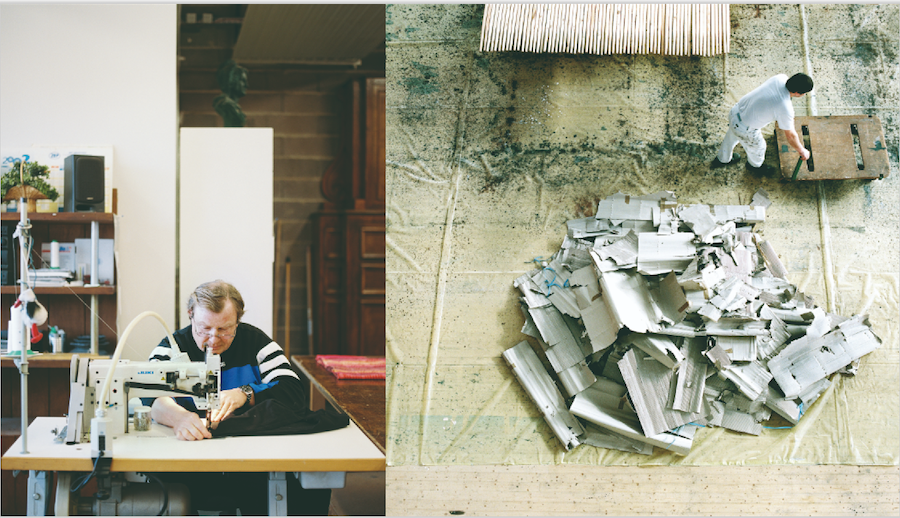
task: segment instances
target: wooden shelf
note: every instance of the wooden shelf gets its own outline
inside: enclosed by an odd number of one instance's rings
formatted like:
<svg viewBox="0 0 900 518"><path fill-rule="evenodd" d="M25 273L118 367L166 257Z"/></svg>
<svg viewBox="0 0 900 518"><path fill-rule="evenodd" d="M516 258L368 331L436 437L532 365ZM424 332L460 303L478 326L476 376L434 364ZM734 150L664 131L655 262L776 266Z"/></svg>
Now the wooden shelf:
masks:
<svg viewBox="0 0 900 518"><path fill-rule="evenodd" d="M109 355L85 353L44 353L34 356L28 356L29 368L42 368L69 369L71 365L71 360L74 355L78 354L80 358L103 359L109 359ZM15 358L11 357L2 357L0 360L0 366L7 368L15 368Z"/></svg>
<svg viewBox="0 0 900 518"><path fill-rule="evenodd" d="M44 222L61 223L84 224L96 221L102 224L112 224L114 221L115 214L111 213L79 212L62 212L50 213L28 212L28 219L34 222ZM0 220L5 221L19 221L22 216L18 213L4 212L0 214Z"/></svg>
<svg viewBox="0 0 900 518"><path fill-rule="evenodd" d="M114 295L116 292L116 286L110 286L90 287L76 286L70 287L36 287L32 289L36 295L70 295L74 294L81 295ZM18 286L2 286L0 289L0 294L18 294L20 290Z"/></svg>
<svg viewBox="0 0 900 518"><path fill-rule="evenodd" d="M185 21L180 22L181 27L192 27L197 26L201 27L222 26L228 26L241 25L243 22L243 18L229 18L221 18L215 19L211 22L206 22L198 21L193 23ZM196 14L202 14L201 12Z"/></svg>

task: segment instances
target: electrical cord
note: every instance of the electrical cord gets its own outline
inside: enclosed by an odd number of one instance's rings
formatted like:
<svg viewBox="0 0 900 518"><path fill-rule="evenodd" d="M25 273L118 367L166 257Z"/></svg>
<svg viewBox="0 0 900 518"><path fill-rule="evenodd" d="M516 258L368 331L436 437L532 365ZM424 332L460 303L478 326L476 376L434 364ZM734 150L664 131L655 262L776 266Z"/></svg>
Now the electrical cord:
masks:
<svg viewBox="0 0 900 518"><path fill-rule="evenodd" d="M98 464L101 457L99 456L95 459L92 471L88 474L74 480L70 486L70 493L78 493L95 474Z"/></svg>
<svg viewBox="0 0 900 518"><path fill-rule="evenodd" d="M168 492L166 487L160 479L154 475L148 473L144 473L144 475L151 479L158 484L159 484L162 489L164 497L164 501L161 509L156 516L162 516L166 513L168 506Z"/></svg>

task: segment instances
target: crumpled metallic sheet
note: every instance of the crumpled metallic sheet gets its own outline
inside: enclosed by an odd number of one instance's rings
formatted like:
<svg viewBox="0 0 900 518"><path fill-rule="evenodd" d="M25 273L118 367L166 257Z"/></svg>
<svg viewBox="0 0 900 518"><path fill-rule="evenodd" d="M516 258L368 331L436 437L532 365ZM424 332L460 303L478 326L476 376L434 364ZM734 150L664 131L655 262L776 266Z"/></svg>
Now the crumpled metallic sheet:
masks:
<svg viewBox="0 0 900 518"><path fill-rule="evenodd" d="M759 230L781 256L790 281L824 308L826 299L816 187L813 182L781 183L777 177L756 177L740 166L708 170L725 130L729 106L771 75L803 70L797 5L732 5L732 53L726 57L693 59L650 56L580 56L477 52L482 7L471 5L395 5L387 7L387 252L388 460L389 465L480 464L700 465L781 464L898 464L900 445L900 221L897 155L900 85L897 77L899 5L808 5L807 9L819 114L874 113L881 118L890 149L891 175L885 180L829 182L824 185L832 245L837 314L867 313L883 347L863 358L857 377L834 377L835 382L792 429L765 429L759 437L718 429L699 429L691 453L684 458L657 448L650 457L583 445L566 453L501 358L501 352L527 337L519 332L524 322L511 281L559 249L567 220L592 215L598 200L618 191L643 194L672 189L681 203L746 204L760 187L768 191L773 204ZM778 164L771 127L767 131L767 163ZM806 99L794 100L795 114L807 115Z"/></svg>

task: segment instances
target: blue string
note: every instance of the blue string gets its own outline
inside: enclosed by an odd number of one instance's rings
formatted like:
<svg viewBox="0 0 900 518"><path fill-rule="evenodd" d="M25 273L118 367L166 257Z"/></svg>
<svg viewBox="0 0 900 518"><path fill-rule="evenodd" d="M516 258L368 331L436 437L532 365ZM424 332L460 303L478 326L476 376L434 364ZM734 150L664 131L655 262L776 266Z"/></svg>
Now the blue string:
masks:
<svg viewBox="0 0 900 518"><path fill-rule="evenodd" d="M770 429L790 429L793 427L791 426L779 427L775 427L763 426L763 428ZM704 425L692 422L689 422L688 425L691 425L699 427L707 427ZM681 427L675 430L678 431Z"/></svg>
<svg viewBox="0 0 900 518"><path fill-rule="evenodd" d="M791 426L777 427L773 427L763 426L763 428L776 430L779 429L790 429L793 427ZM804 412L803 411L803 402L801 402L798 406L799 412L799 416L802 417Z"/></svg>
<svg viewBox="0 0 900 518"><path fill-rule="evenodd" d="M550 281L545 280L543 284L547 285L548 290L546 295L549 297L551 294L551 290L552 286L555 286L563 288L568 282L568 278L564 285L560 285L555 282L557 275L554 269L549 267L543 268L550 271L554 273L553 279Z"/></svg>
<svg viewBox="0 0 900 518"><path fill-rule="evenodd" d="M547 289L546 296L550 297L552 287L555 286L562 288L566 288L570 287L569 279L566 279L564 283L561 285L555 282L557 277L557 272L552 268L548 266L543 268L543 270L548 270L554 274L553 279L549 281L544 280L544 284L546 285ZM533 258L531 261L525 261L526 264L532 262L540 264L543 260L542 256Z"/></svg>
<svg viewBox="0 0 900 518"><path fill-rule="evenodd" d="M548 288L547 295L548 296L552 295L551 294L551 289L553 286L562 287L564 287L556 283L555 282L555 276L553 280L549 282L545 281L545 285L546 283Z"/></svg>
<svg viewBox="0 0 900 518"><path fill-rule="evenodd" d="M666 447L665 449L668 450L671 445L677 440L677 435Z"/></svg>
<svg viewBox="0 0 900 518"><path fill-rule="evenodd" d="M791 429L792 427L793 426L777 427L773 427L763 426L763 428L770 429ZM804 412L803 407L804 405L802 401L798 406L799 412L799 417L802 417Z"/></svg>
<svg viewBox="0 0 900 518"><path fill-rule="evenodd" d="M673 435L676 435L671 442L667 445L665 449L668 450L671 445L677 440L677 433L680 432L684 425L680 425L672 431Z"/></svg>

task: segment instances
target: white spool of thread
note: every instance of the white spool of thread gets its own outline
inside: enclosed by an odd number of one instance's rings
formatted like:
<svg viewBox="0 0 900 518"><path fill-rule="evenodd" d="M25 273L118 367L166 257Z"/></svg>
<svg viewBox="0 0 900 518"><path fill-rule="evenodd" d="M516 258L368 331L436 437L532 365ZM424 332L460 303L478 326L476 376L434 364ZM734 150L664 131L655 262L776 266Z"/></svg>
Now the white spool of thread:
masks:
<svg viewBox="0 0 900 518"><path fill-rule="evenodd" d="M54 240L51 243L51 250L50 269L58 269L60 260L60 247L58 242Z"/></svg>

